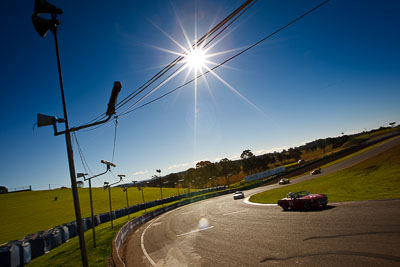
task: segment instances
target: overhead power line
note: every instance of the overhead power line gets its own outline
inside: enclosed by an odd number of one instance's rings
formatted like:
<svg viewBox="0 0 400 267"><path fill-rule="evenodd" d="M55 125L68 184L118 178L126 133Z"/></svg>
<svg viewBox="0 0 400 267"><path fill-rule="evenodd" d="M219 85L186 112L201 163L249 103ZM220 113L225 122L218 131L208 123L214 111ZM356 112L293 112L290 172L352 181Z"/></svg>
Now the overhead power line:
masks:
<svg viewBox="0 0 400 267"><path fill-rule="evenodd" d="M116 110L120 108L125 105L141 93L156 81L170 70L177 64L183 60L185 56L190 50L188 49L156 74L141 86L135 90L119 102L116 106ZM195 48L203 43L210 37L219 30L227 23L240 13L243 10L248 6L253 2L258 0L248 0L244 3L219 23L204 35L194 44L193 44L191 48ZM105 117L105 112L94 119L89 122L101 120ZM225 27L222 31L223 31L227 28ZM206 43L209 44L210 42Z"/></svg>
<svg viewBox="0 0 400 267"><path fill-rule="evenodd" d="M148 92L137 100L137 101L133 103L127 108L123 111L120 112L121 115L128 113L130 109L139 103L144 99L147 97L156 90L158 89L171 79L182 71L183 71L185 64L182 64L180 67L173 72L169 74L166 78L154 87ZM219 32L203 46L203 48L207 46L217 37L222 33L232 24L246 12L251 6L257 2L257 0L255 0L248 6L240 12L238 16L237 16Z"/></svg>
<svg viewBox="0 0 400 267"><path fill-rule="evenodd" d="M73 135L75 140L76 146L77 144L78 151L82 165L84 169L85 173L90 173L93 177L93 174L85 158L82 150L78 141L78 139L75 132L72 132Z"/></svg>
<svg viewBox="0 0 400 267"><path fill-rule="evenodd" d="M331 0L327 0L311 9L284 26L280 28L253 44L248 47L240 52L229 58L205 72L201 74L189 81L179 86L172 90L171 90L164 94L137 107L133 109L120 114L119 116L122 116L144 107L159 100L176 91L191 83L197 79L202 77L218 68L222 66L233 59L241 55L265 41L278 33L293 24L321 7L330 1ZM138 100L135 104L139 103L139 101Z"/></svg>

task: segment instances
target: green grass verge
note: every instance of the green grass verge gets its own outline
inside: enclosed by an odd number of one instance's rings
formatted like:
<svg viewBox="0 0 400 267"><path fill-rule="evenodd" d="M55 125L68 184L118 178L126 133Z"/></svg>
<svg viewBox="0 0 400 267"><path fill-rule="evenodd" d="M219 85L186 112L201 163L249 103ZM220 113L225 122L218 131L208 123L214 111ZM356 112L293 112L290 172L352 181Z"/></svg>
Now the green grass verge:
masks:
<svg viewBox="0 0 400 267"><path fill-rule="evenodd" d="M0 224L1 233L0 238L0 244L16 239L22 238L29 234L33 234L39 231L43 231L58 225L70 222L75 220L75 216L71 189L55 189L57 190L35 191L30 191L6 194L0 194L0 213L2 217ZM104 213L109 211L109 201L108 190L103 190L103 188L92 188L93 198L94 214ZM90 217L90 211L89 190L86 188L78 188L82 218ZM121 187L111 189L113 211L114 210L126 207L126 196ZM142 197L141 192L134 187L128 188L128 197L130 206L142 203ZM144 188L145 201L152 201L160 198L160 188ZM163 197L170 197L178 194L177 188L163 188ZM58 201L53 201L56 195ZM183 193L182 189L179 193Z"/></svg>
<svg viewBox="0 0 400 267"><path fill-rule="evenodd" d="M384 136L388 134L394 133L395 132L399 130L400 128L399 126L397 126L393 128L384 129L372 132L365 133L360 135L354 138L357 139L366 140L370 140Z"/></svg>
<svg viewBox="0 0 400 267"><path fill-rule="evenodd" d="M343 161L347 159L357 155L363 153L376 147L391 140L392 139L398 137L396 136L383 141L377 143L371 146L365 148L361 150L346 156L334 161L328 163L322 166L321 167L321 168L325 168L331 166L335 164Z"/></svg>
<svg viewBox="0 0 400 267"><path fill-rule="evenodd" d="M321 169L329 167L333 165L341 162L352 157L365 152L382 144L396 137L392 137L392 138L377 143L371 146L365 148L361 150L338 159L334 161L328 163L321 166ZM310 172L305 172L305 173L292 177L288 178L291 180L296 179L305 175L309 173Z"/></svg>
<svg viewBox="0 0 400 267"><path fill-rule="evenodd" d="M275 203L280 199L286 196L287 192L295 192L303 190L307 190L311 193L320 193L327 194L330 202L354 201L379 199L400 198L400 145L387 150L387 151L347 169L328 175L301 183L280 188L264 192L251 197L249 201L260 203Z"/></svg>

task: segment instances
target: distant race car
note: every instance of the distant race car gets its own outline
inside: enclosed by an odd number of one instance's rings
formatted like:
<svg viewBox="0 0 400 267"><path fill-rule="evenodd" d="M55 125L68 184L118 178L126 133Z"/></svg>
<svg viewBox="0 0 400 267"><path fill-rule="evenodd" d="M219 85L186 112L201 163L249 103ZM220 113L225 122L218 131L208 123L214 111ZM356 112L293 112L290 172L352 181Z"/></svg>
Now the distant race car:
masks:
<svg viewBox="0 0 400 267"><path fill-rule="evenodd" d="M314 175L322 173L321 172L321 168L317 168L319 169L314 169L311 173L310 171L310 175Z"/></svg>
<svg viewBox="0 0 400 267"><path fill-rule="evenodd" d="M277 204L282 207L283 210L294 209L304 209L308 210L312 208L320 207L325 208L328 202L328 198L327 195L323 194L310 194L309 192L305 191L301 191L294 193L290 192L288 193L286 198L280 200L279 199Z"/></svg>
<svg viewBox="0 0 400 267"><path fill-rule="evenodd" d="M290 183L290 180L286 178L283 178L279 181L279 185L288 184Z"/></svg>
<svg viewBox="0 0 400 267"><path fill-rule="evenodd" d="M241 191L236 191L233 196L233 199L236 200L236 199L240 199L244 198L244 193Z"/></svg>

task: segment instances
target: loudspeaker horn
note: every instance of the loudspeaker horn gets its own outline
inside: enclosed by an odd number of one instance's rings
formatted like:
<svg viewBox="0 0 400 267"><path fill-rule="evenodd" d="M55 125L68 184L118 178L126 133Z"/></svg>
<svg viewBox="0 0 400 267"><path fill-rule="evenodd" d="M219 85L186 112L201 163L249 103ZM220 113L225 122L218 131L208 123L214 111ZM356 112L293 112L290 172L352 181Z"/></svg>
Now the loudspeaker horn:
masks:
<svg viewBox="0 0 400 267"><path fill-rule="evenodd" d="M49 30L51 29L60 23L58 20L51 20L42 18L36 15L32 15L32 22L34 26L35 29L40 36L44 38Z"/></svg>
<svg viewBox="0 0 400 267"><path fill-rule="evenodd" d="M38 113L37 116L37 123L38 127L41 127L50 125L54 125L56 123L57 119L56 117L52 116L50 116Z"/></svg>
<svg viewBox="0 0 400 267"><path fill-rule="evenodd" d="M43 14L47 13L54 14L61 14L63 13L62 10L53 5L49 3L45 0L35 0L34 7L34 14Z"/></svg>

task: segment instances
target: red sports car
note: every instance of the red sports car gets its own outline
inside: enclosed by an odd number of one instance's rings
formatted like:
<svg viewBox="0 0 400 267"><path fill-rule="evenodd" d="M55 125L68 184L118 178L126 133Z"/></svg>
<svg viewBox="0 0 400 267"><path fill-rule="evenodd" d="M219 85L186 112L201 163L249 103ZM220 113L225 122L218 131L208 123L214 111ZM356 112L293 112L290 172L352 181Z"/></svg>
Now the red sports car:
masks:
<svg viewBox="0 0 400 267"><path fill-rule="evenodd" d="M278 205L282 207L283 210L294 209L304 209L308 210L312 208L319 207L326 207L327 203L328 203L328 199L327 195L321 194L310 194L309 192L305 191L302 191L294 193L291 192L287 194L287 197L280 200L278 200Z"/></svg>

